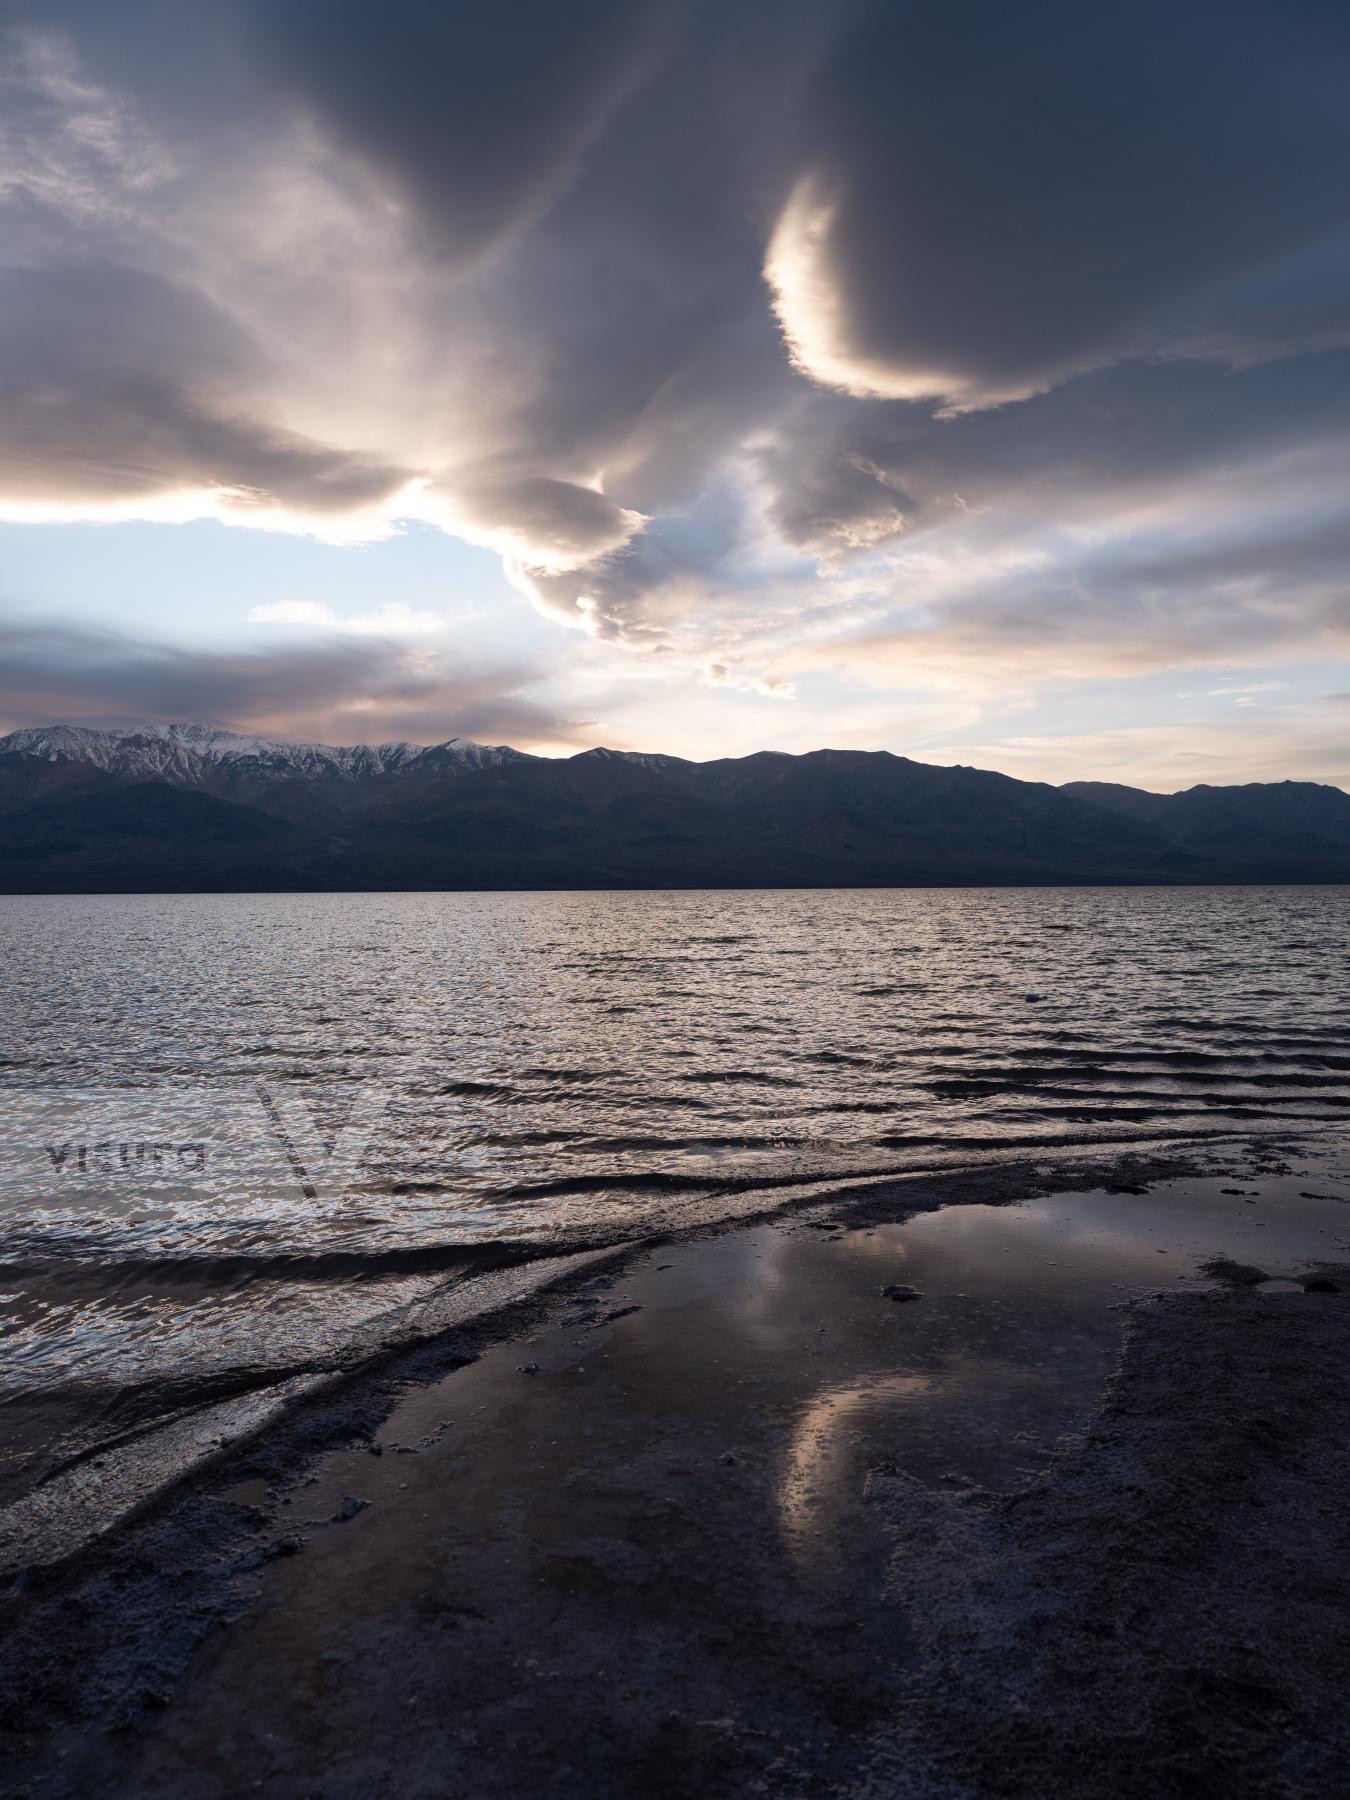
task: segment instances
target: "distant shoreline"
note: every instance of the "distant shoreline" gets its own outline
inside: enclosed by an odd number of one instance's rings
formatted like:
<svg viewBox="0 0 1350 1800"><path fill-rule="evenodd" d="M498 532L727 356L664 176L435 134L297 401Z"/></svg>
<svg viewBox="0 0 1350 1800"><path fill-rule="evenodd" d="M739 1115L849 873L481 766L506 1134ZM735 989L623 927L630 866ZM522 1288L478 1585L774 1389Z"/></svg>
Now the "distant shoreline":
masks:
<svg viewBox="0 0 1350 1800"><path fill-rule="evenodd" d="M768 883L725 882L502 885L372 886L252 886L0 887L0 898L124 898L172 896L252 897L407 894L522 895L608 893L656 894L669 893L733 893L946 892L1081 890L1188 890L1249 888L1298 889L1350 887L1350 874L1344 876L1266 879L1242 877L1185 880L1079 879L877 882L864 881Z"/></svg>

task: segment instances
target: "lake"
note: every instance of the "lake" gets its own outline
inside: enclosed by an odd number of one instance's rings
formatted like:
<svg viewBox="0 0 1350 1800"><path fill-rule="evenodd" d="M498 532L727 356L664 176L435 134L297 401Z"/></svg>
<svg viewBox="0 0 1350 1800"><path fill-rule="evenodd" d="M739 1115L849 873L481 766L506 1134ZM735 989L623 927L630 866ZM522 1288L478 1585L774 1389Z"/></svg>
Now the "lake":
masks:
<svg viewBox="0 0 1350 1800"><path fill-rule="evenodd" d="M468 1271L763 1208L764 1190L874 1171L904 1171L1065 1144L1337 1125L1350 1102L1350 889L1342 888L1095 889L0 898L0 946L5 974L0 1240L9 1488L131 1423L354 1351Z"/></svg>

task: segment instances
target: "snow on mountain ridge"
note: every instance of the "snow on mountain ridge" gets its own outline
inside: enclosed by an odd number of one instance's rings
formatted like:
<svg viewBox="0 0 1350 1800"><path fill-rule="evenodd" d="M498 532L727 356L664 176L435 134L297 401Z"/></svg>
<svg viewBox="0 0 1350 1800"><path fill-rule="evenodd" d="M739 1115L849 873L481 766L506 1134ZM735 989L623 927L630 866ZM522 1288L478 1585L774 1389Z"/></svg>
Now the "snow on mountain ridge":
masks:
<svg viewBox="0 0 1350 1800"><path fill-rule="evenodd" d="M506 746L487 746L455 737L431 746L402 741L373 745L336 746L318 743L292 743L262 736L242 734L194 721L114 730L65 725L19 729L0 738L0 753L15 753L46 762L82 762L120 775L194 783L214 774L354 779L413 767L423 762L480 768L525 758L525 754Z"/></svg>

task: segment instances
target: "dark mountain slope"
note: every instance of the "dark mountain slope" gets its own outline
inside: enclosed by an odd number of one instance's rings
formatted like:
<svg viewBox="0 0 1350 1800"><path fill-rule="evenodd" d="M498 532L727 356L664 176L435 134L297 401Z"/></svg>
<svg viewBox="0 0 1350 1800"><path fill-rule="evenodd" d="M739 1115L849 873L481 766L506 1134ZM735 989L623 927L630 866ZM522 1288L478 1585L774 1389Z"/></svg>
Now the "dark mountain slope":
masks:
<svg viewBox="0 0 1350 1800"><path fill-rule="evenodd" d="M370 817L361 840L363 877L375 866L415 865L424 882L458 883L467 867L487 883L640 885L894 883L915 881L1091 878L1098 870L1169 870L1177 860L1170 844L1144 829L1042 787L972 770L935 769L883 754L824 751L797 758L768 757L711 765L674 762L644 764L590 754L565 761L503 767L378 821Z"/></svg>
<svg viewBox="0 0 1350 1800"><path fill-rule="evenodd" d="M342 748L243 738L199 725L115 733L56 727L0 739L0 890L30 891L274 889L1041 884L1267 880L1350 880L1350 797L1338 789L1290 783L1159 796L1109 784L1079 783L1060 789L971 768L935 767L886 753L824 750L797 757L773 752L705 763L600 750L557 760L464 743Z"/></svg>
<svg viewBox="0 0 1350 1800"><path fill-rule="evenodd" d="M1114 783L1091 781L1077 781L1063 784L1058 791L1069 796L1141 822L1161 825L1166 817L1170 801L1175 797Z"/></svg>
<svg viewBox="0 0 1350 1800"><path fill-rule="evenodd" d="M322 844L307 833L251 808L162 784L147 783L97 788L7 813L0 821L0 882L9 891L245 890L309 885L309 871Z"/></svg>
<svg viewBox="0 0 1350 1800"><path fill-rule="evenodd" d="M119 777L91 764L77 761L40 762L23 754L0 749L0 816L46 803L55 804L82 794L119 791L127 784Z"/></svg>
<svg viewBox="0 0 1350 1800"><path fill-rule="evenodd" d="M1350 796L1340 789L1313 783L1289 782L1222 787L1201 785L1166 797L1112 784L1072 783L1059 791L1158 829L1192 853L1219 862L1237 860L1247 865L1296 868L1321 865L1350 857Z"/></svg>

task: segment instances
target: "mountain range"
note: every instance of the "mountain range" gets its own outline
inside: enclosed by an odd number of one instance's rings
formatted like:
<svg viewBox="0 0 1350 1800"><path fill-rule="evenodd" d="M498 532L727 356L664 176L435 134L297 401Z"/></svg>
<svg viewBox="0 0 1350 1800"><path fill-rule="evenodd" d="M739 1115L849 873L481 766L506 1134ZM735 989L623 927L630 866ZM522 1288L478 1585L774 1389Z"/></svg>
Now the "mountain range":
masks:
<svg viewBox="0 0 1350 1800"><path fill-rule="evenodd" d="M1103 782L1035 783L972 768L928 765L882 751L767 752L706 762L601 748L558 759L460 740L337 747L240 735L197 723L109 731L59 725L0 736L0 892L33 892L716 887L1294 882L1350 882L1350 795L1336 787L1300 782L1193 788L1169 796Z"/></svg>

